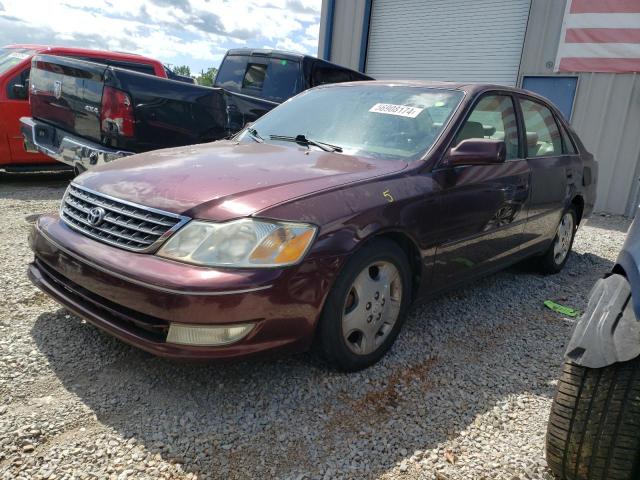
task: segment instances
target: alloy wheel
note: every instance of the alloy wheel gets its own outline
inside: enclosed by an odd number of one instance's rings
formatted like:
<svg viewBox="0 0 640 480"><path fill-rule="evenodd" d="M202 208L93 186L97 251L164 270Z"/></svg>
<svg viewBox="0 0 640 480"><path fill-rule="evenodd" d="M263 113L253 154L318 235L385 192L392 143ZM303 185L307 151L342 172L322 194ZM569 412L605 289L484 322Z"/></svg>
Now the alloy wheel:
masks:
<svg viewBox="0 0 640 480"><path fill-rule="evenodd" d="M560 223L555 237L553 253L554 253L554 262L558 265L562 263L568 254L570 249L574 232L574 218L571 212L566 212L563 216Z"/></svg>

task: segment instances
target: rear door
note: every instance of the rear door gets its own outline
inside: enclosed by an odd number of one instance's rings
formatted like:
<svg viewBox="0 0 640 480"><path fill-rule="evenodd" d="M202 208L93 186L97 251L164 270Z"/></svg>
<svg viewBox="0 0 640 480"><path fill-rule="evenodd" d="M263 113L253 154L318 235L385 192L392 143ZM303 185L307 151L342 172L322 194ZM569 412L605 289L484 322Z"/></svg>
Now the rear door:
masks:
<svg viewBox="0 0 640 480"><path fill-rule="evenodd" d="M500 164L447 167L434 171L434 178L440 185L442 189L444 243L437 248L434 286L449 286L499 267L519 252L525 226L530 185L530 169L524 157L514 100L509 93L485 93L475 104L470 114L460 128L451 146L454 147L465 139L482 138L503 140L506 145L506 161Z"/></svg>
<svg viewBox="0 0 640 480"><path fill-rule="evenodd" d="M566 204L574 174L578 176L579 172L574 172L572 165L576 158L575 152L564 151L560 131L556 120L550 108L540 102L529 97L521 96L517 99L526 133L526 156L532 175L531 196L527 226L525 230L526 241L523 247L527 249L538 249L544 243L553 238Z"/></svg>

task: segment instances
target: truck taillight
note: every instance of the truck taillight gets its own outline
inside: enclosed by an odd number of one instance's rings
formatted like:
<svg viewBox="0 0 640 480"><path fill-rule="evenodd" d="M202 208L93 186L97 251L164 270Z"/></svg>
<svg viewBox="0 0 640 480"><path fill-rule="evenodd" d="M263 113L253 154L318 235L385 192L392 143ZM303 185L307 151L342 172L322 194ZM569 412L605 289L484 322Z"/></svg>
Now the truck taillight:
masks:
<svg viewBox="0 0 640 480"><path fill-rule="evenodd" d="M132 101L127 93L123 91L106 85L103 90L100 121L101 119L101 129L104 134L115 134L130 137L134 136L134 117Z"/></svg>

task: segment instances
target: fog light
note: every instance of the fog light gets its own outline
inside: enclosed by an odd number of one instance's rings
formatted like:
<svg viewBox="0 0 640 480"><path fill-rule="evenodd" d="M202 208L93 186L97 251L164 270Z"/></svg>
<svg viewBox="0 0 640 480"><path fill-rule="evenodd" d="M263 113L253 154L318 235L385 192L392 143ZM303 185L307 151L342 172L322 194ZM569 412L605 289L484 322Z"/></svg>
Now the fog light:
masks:
<svg viewBox="0 0 640 480"><path fill-rule="evenodd" d="M238 341L245 337L255 325L253 323L247 324L237 324L225 326L209 326L188 324L171 323L166 341L168 343L199 346L217 346L230 344Z"/></svg>

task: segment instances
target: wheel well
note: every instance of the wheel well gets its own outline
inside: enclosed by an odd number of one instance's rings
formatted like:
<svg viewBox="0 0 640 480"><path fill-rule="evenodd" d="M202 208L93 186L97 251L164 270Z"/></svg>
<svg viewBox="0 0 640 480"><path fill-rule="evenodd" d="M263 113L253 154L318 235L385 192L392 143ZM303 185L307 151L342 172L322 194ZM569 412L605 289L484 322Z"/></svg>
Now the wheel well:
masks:
<svg viewBox="0 0 640 480"><path fill-rule="evenodd" d="M618 274L626 278L627 278L626 272L625 271L623 267L619 264L615 264L611 271L611 274Z"/></svg>
<svg viewBox="0 0 640 480"><path fill-rule="evenodd" d="M388 239L399 245L405 253L409 262L411 268L413 284L412 287L412 298L415 298L417 292L420 285L422 274L422 261L420 252L413 241L405 234L398 232L387 232L374 236L371 240L383 238Z"/></svg>
<svg viewBox="0 0 640 480"><path fill-rule="evenodd" d="M582 196L579 195L574 197L571 203L571 204L576 210L577 216L578 216L577 220L577 224L579 225L581 221L583 215L584 209L584 200Z"/></svg>

